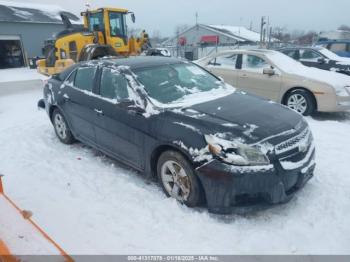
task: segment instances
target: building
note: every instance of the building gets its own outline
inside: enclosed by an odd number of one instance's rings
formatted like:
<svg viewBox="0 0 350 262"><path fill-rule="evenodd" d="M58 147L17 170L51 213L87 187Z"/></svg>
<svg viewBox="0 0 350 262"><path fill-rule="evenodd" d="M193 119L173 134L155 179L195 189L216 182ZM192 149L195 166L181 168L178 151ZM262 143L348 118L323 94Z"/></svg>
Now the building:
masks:
<svg viewBox="0 0 350 262"><path fill-rule="evenodd" d="M319 37L319 41L328 40L350 40L350 31L338 30L334 30L336 31L320 32Z"/></svg>
<svg viewBox="0 0 350 262"><path fill-rule="evenodd" d="M10 1L4 1L0 0L0 69L7 68L22 67L27 65L28 58L42 56L42 48L45 40L52 37L54 33L64 30L64 26L61 20L60 14L63 13L68 16L69 19L75 23L81 23L79 18L73 14L68 12L57 6L25 3L21 3Z"/></svg>
<svg viewBox="0 0 350 262"><path fill-rule="evenodd" d="M175 50L177 54L191 60L198 59L200 50L200 48L211 47L236 46L239 45L257 45L260 41L260 33L248 29L242 26L213 25L198 24L163 42L162 46Z"/></svg>

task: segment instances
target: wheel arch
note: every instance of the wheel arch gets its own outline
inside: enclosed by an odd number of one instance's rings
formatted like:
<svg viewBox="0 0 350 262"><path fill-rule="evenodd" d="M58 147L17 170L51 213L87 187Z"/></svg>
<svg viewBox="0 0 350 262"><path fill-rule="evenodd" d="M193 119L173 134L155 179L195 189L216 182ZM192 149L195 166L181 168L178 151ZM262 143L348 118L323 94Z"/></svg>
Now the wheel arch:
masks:
<svg viewBox="0 0 350 262"><path fill-rule="evenodd" d="M304 87L296 86L297 87L293 87L287 90L282 97L281 102L284 105L286 105L286 99L287 97L292 91L300 89L305 91L310 94L310 95L313 100L315 107L316 112L318 109L318 105L317 100L315 96L312 91L311 91L308 89Z"/></svg>
<svg viewBox="0 0 350 262"><path fill-rule="evenodd" d="M163 144L165 145L160 145L154 148L151 155L150 162L151 174L152 178L157 179L157 172L156 174L158 160L162 153L163 153L170 150L180 153L190 164L193 168L194 170L194 174L197 178L197 180L199 184L200 190L202 193L202 201L201 199L202 204L206 204L207 202L206 193L207 193L203 185L201 180L198 176L197 172L195 172L196 166L195 167L194 162L191 158L190 154L181 148L175 145L171 144Z"/></svg>
<svg viewBox="0 0 350 262"><path fill-rule="evenodd" d="M192 160L190 155L186 151L181 148L177 147L176 145L170 144L162 144L164 145L159 145L154 148L151 154L150 161L151 176L156 179L157 175L156 173L158 160L162 153L166 152L167 151L175 151L179 153L193 166L193 160Z"/></svg>
<svg viewBox="0 0 350 262"><path fill-rule="evenodd" d="M52 116L55 109L60 109L55 105L50 105L49 110L49 116L51 123L52 121Z"/></svg>

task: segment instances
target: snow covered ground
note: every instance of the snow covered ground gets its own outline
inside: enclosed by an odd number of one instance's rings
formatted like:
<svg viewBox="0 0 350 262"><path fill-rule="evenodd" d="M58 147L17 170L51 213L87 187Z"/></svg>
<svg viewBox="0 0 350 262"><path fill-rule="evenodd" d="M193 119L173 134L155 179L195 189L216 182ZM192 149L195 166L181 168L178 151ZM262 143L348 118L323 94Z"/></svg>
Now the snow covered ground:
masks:
<svg viewBox="0 0 350 262"><path fill-rule="evenodd" d="M44 111L38 111L36 107L37 100L41 97L41 90L36 90L8 96L0 96L0 173L7 175L4 179L6 192L21 208L33 211L33 219L70 254L228 254L350 254L350 114L323 114L314 118L307 118L313 131L317 148L317 165L315 176L299 194L287 205L277 207L249 216L232 216L222 217L211 215L204 209L192 210L171 199L167 199L155 184L149 184L137 173L115 162L96 151L81 144L69 146L61 144L55 136L53 129Z"/></svg>
<svg viewBox="0 0 350 262"><path fill-rule="evenodd" d="M36 69L30 69L26 67L22 67L24 68L4 69L0 70L0 81L1 83L6 82L14 82L32 80L44 80L48 78L48 77L38 73Z"/></svg>

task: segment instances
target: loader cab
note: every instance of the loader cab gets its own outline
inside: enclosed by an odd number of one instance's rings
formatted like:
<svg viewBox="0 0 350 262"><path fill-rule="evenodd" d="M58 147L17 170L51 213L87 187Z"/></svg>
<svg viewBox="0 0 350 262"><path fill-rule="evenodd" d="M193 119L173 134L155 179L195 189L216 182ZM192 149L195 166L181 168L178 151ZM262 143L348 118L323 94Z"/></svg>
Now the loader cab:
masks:
<svg viewBox="0 0 350 262"><path fill-rule="evenodd" d="M119 53L123 54L123 53L127 54L129 52L128 39L126 17L130 14L128 10L124 9L106 8L100 8L100 9L83 12L82 15L84 18L84 24L87 29L91 32L96 34L95 42L99 44L109 45ZM133 13L131 13L132 20L135 21Z"/></svg>

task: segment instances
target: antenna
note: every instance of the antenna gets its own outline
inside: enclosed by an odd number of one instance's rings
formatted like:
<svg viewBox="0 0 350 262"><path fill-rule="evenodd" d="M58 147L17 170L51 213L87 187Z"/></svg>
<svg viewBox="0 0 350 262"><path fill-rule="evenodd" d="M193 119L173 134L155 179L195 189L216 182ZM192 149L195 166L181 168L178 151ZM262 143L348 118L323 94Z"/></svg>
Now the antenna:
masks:
<svg viewBox="0 0 350 262"><path fill-rule="evenodd" d="M198 25L198 16L199 18L198 12L195 13L196 25Z"/></svg>

